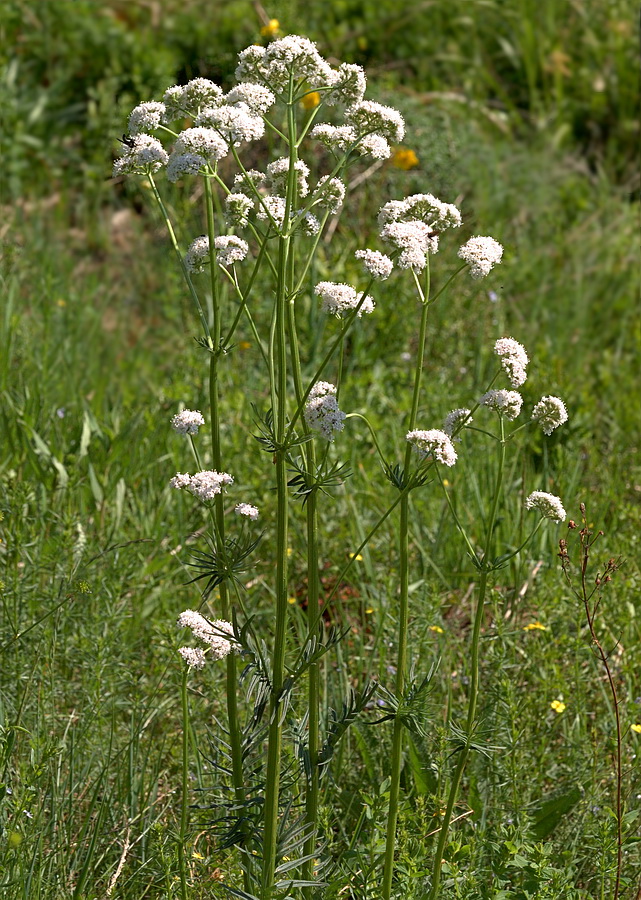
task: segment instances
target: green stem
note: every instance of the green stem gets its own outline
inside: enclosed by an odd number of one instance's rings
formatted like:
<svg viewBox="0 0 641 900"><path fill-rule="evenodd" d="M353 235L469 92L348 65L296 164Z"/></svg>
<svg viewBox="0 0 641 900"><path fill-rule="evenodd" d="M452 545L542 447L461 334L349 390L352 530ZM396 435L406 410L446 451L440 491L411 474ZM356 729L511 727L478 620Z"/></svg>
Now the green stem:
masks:
<svg viewBox="0 0 641 900"><path fill-rule="evenodd" d="M290 238L281 234L278 239L278 273L276 295L275 340L270 343L270 353L275 353L275 392L277 403L274 419L275 436L279 447L274 455L276 470L277 513L276 552L276 622L272 668L272 686L270 700L270 721L268 737L264 816L263 859L261 900L272 900L276 858L279 814L280 762L282 743L282 728L280 702L283 682L286 646L288 605L287 600L287 562L288 506L286 452L282 447L286 426L287 362L286 332L288 281L288 258L290 250ZM284 221L288 223L296 192L296 172L294 166L297 158L295 132L295 112L292 105L293 85L290 76L288 107L289 169Z"/></svg>
<svg viewBox="0 0 641 900"><path fill-rule="evenodd" d="M400 577L398 649L395 692L398 700L402 698L405 688L405 674L407 663L409 604L408 594L409 582L409 492L402 497L400 511L399 557ZM388 813L382 889L382 900L390 900L394 867L394 853L395 849L403 749L403 723L397 715L394 721L389 809ZM427 319L429 307L430 271L428 256L425 290L417 284L422 304L419 338L411 408L407 431L413 430L417 419L427 332ZM405 451L404 468L406 479L411 461L412 446L407 441Z"/></svg>
<svg viewBox="0 0 641 900"><path fill-rule="evenodd" d="M158 191L152 175L150 173L148 177L154 196L165 222L170 238L173 247L176 254L191 296L194 303L203 328L204 334L212 347L210 332L201 304L180 250L174 230L166 208Z"/></svg>
<svg viewBox="0 0 641 900"><path fill-rule="evenodd" d="M211 334L214 350L210 355L209 378L209 397L213 467L217 471L222 471L222 459L219 390L218 385L220 356L218 351L222 333L222 318L215 244L215 222L212 191L210 180L205 178L205 192L209 245L213 319L211 329ZM242 751L242 740L238 709L237 667L235 654L229 654L226 663L226 696L232 766L232 777L236 802L242 804L245 797ZM224 498L222 492L215 497L214 514L220 554L225 554L225 540ZM231 616L227 582L220 583L220 601L222 618L227 619ZM244 868L244 883L247 891L250 887L248 870Z"/></svg>
<svg viewBox="0 0 641 900"><path fill-rule="evenodd" d="M181 900L187 900L188 896L187 889L187 878L185 850L188 817L189 775L188 769L189 747L189 712L187 687L188 667L184 664L181 683L182 720L183 731L182 736L182 786L179 843L178 847L181 890Z"/></svg>
<svg viewBox="0 0 641 900"><path fill-rule="evenodd" d="M477 603L474 620L471 653L471 677L466 724L466 742L459 750L459 756L450 787L445 814L441 825L435 855L431 888L427 900L435 900L439 890L444 850L447 843L449 828L460 785L469 754L474 730L479 690L479 650L481 627L483 619L488 577L491 567L489 563L493 542L495 521L502 485L506 451L504 419L500 416L501 441L496 480L490 515L487 523Z"/></svg>

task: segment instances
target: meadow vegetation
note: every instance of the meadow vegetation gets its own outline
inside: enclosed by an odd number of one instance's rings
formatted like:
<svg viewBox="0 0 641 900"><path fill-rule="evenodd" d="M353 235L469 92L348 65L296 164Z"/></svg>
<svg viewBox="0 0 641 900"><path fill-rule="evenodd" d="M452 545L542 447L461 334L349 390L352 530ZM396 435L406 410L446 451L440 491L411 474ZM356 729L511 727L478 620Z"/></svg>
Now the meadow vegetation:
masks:
<svg viewBox="0 0 641 900"><path fill-rule="evenodd" d="M330 329L312 292L318 281L354 282L360 269L353 251L376 244L378 209L389 200L427 191L462 209L461 240L489 233L506 247L502 263L484 280L461 279L430 312L421 415L437 425L452 407L472 405L495 372L494 340L508 334L526 346L532 363L522 392L530 408L543 393L564 397L570 421L547 438L533 428L521 435L521 454L505 471L503 498L493 531L498 545L516 549L530 530L522 500L534 488L560 495L570 518L604 532L592 552L591 580L613 559L622 562L604 592L594 624L616 681L622 730L623 798L621 899L641 897L640 807L641 687L639 392L638 199L634 7L628 0L419 3L402 13L395 2L283 2L267 9L247 2L67 2L40 4L8 0L0 12L3 116L0 519L0 886L10 900L179 897L183 740L178 614L202 601L189 559L208 523L202 509L168 487L169 478L189 465L187 445L168 425L182 405L205 412L209 404L208 358L196 341L198 322L146 179L110 177L130 108L196 76L232 87L237 52L251 42L268 43L269 17L278 19L282 35L304 29L327 58L363 64L369 73L368 96L402 111L409 134L390 161L364 161L348 172L349 216L332 218L305 281L297 324L308 378L322 357ZM440 895L448 900L615 897L617 847L615 711L581 604L565 582L557 554L560 537L577 563L577 532L549 524L495 575L481 632L480 746L470 754L446 844ZM410 618L408 670L417 681L433 672L404 743L392 897L427 898L452 763L452 723L466 718L476 577L442 491L413 494L409 504ZM319 506L322 592L335 594L326 622L347 632L320 664L324 721L370 678L393 694L396 671L399 566L397 515L385 522L342 577L344 567L393 498L368 432L348 419L335 445L352 476ZM324 856L337 865L315 897L379 900L394 732L375 696L331 760L318 805ZM387 460L400 458L418 334L416 300L391 281L376 285L376 311L348 335L341 364L352 411L367 414ZM187 875L190 899L229 896L222 885L243 886L238 852L220 846L217 756L225 713L224 663L189 676ZM221 370L221 443L243 497L268 510L274 503L251 401L269 406L260 348L244 320ZM456 466L444 473L460 519L480 543L496 464L481 442L468 454L466 436ZM273 626L275 531L269 518L246 581L255 631L267 635ZM303 631L308 584L304 513L292 499L288 587L292 640ZM194 180L164 192L183 247L205 230L202 187ZM456 261L454 245L433 258L432 289L439 290ZM276 153L270 140L250 145L251 166L263 169ZM262 271L255 301L259 319L271 304L272 280Z"/></svg>

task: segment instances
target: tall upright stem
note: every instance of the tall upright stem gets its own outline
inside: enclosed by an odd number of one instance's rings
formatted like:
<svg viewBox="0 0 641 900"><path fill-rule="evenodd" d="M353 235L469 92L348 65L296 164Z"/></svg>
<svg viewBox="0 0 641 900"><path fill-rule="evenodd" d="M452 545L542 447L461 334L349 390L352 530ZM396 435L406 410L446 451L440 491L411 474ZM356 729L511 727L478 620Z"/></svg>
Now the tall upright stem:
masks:
<svg viewBox="0 0 641 900"><path fill-rule="evenodd" d="M209 370L209 397L213 467L217 471L223 470L220 428L219 377L220 346L222 331L222 318L215 241L215 222L211 181L205 177L205 192L210 260L210 271L212 298L211 347ZM238 708L237 662L235 654L229 654L226 661L226 697L232 765L232 777L236 802L240 806L244 801L245 796L242 751L242 742ZM219 551L224 557L225 540L224 497L221 493L215 497L214 512L218 539L221 544ZM223 619L230 619L230 605L227 581L222 580L219 588L221 612ZM244 886L249 891L250 884L248 871L244 868Z"/></svg>
<svg viewBox="0 0 641 900"><path fill-rule="evenodd" d="M405 687L409 609L408 597L409 577L409 493L405 493L400 503L399 565L400 569L398 650L395 692L398 700L402 698ZM390 793L386 838L382 893L383 900L390 900L394 867L394 859L403 749L403 723L397 715L394 720ZM417 417L425 352L429 303L430 273L428 256L425 294L421 290L422 307L418 347L411 408L408 423L408 432L415 427ZM404 462L405 478L409 477L409 469L411 461L411 445L406 443Z"/></svg>
<svg viewBox="0 0 641 900"><path fill-rule="evenodd" d="M295 111L292 103L293 85L290 77L288 104L289 173L282 233L278 240L278 253L274 352L275 360L274 370L276 383L274 393L277 403L274 417L276 482L277 504L276 563L276 622L273 654L264 813L263 862L261 889L261 900L272 900L279 817L280 761L282 743L281 694L283 684L286 646L287 600L287 540L288 534L287 449L283 445L286 432L287 358L286 334L288 287L288 259L290 250L289 221L296 195L296 172L294 166L297 159Z"/></svg>
<svg viewBox="0 0 641 900"><path fill-rule="evenodd" d="M184 665L182 674L181 685L182 723L183 732L182 737L182 784L181 807L178 851L179 857L179 867L181 890L181 900L187 900L187 876L185 850L188 816L189 783L188 760L189 730L190 732L189 719L188 692L187 688L188 668Z"/></svg>
<svg viewBox="0 0 641 900"><path fill-rule="evenodd" d="M469 755L475 724L479 690L479 645L489 573L492 569L490 560L493 544L493 535L502 484L506 450L504 420L500 417L500 448L495 486L490 515L487 522L482 563L480 572L478 596L474 619L471 652L471 673L466 722L466 737L464 745L459 749L459 756L451 782L446 809L440 828L433 868L432 884L427 900L435 900L439 890L443 857L453 812L463 774Z"/></svg>

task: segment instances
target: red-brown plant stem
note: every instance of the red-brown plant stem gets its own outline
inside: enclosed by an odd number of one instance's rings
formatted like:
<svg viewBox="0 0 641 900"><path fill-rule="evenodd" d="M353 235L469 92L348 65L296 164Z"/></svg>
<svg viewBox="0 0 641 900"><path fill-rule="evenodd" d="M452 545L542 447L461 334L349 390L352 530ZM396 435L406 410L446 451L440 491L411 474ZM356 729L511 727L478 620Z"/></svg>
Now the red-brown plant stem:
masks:
<svg viewBox="0 0 641 900"><path fill-rule="evenodd" d="M600 530L591 540L592 534L588 527L585 506L582 502L580 506L583 519L583 527L580 532L581 560L581 585L580 592L574 591L583 603L592 640L606 673L612 698L616 724L616 809L617 831L617 867L613 900L619 900L622 864L623 824L622 783L622 738L617 689L608 660L608 656L597 636L594 624L600 600L600 595L591 610L590 601L602 584L611 580L611 574L618 566L617 560L610 559L602 576L597 574L594 587L588 587L588 570L591 547L604 534ZM567 542L563 540L560 543L560 554L564 573L569 584ZM635 899L641 898L641 884Z"/></svg>

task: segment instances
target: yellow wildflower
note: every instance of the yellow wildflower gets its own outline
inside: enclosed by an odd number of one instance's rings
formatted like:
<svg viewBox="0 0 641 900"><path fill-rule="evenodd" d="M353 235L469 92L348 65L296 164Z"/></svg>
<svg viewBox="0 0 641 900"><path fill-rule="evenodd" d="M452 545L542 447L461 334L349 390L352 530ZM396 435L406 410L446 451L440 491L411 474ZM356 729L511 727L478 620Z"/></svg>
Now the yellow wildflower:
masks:
<svg viewBox="0 0 641 900"><path fill-rule="evenodd" d="M295 596L289 596L287 602L291 605L293 605L297 603L297 600Z"/></svg>
<svg viewBox="0 0 641 900"><path fill-rule="evenodd" d="M640 733L641 735L641 724L632 724L631 726L631 730L636 733Z"/></svg>
<svg viewBox="0 0 641 900"><path fill-rule="evenodd" d="M561 714L566 708L566 704L559 700L555 700L550 703L551 708L558 714Z"/></svg>
<svg viewBox="0 0 641 900"><path fill-rule="evenodd" d="M538 630L547 631L548 627L537 621L536 620L535 622L530 623L523 627L523 631L529 631Z"/></svg>
<svg viewBox="0 0 641 900"><path fill-rule="evenodd" d="M318 106L321 100L320 93L316 91L311 91L313 92L308 93L302 98L300 102L302 107L306 110L311 110Z"/></svg>
<svg viewBox="0 0 641 900"><path fill-rule="evenodd" d="M275 37L278 33L280 28L280 24L278 19L270 19L268 24L264 26L260 29L261 36L271 38Z"/></svg>
<svg viewBox="0 0 641 900"><path fill-rule="evenodd" d="M369 607L365 609L366 614L370 614L374 611L372 607ZM633 727L634 729L634 726Z"/></svg>
<svg viewBox="0 0 641 900"><path fill-rule="evenodd" d="M57 306L62 308L66 306L67 305L65 300L61 298L56 301L57 305Z"/></svg>
<svg viewBox="0 0 641 900"><path fill-rule="evenodd" d="M288 547L286 552L288 557L291 557L293 553L293 549L290 547Z"/></svg>
<svg viewBox="0 0 641 900"><path fill-rule="evenodd" d="M240 341L238 345L239 349L244 350L248 350L251 346L251 342L247 341Z"/></svg>
<svg viewBox="0 0 641 900"><path fill-rule="evenodd" d="M433 626L429 626L429 630L436 633L440 634L444 633L444 631L440 626L436 625L431 625Z"/></svg>
<svg viewBox="0 0 641 900"><path fill-rule="evenodd" d="M349 557L349 558L356 561L361 561L363 560L363 556L359 553L355 554L350 552Z"/></svg>
<svg viewBox="0 0 641 900"><path fill-rule="evenodd" d="M392 164L397 168L404 170L408 170L418 165L420 160L412 149L401 147L397 147L392 157Z"/></svg>

